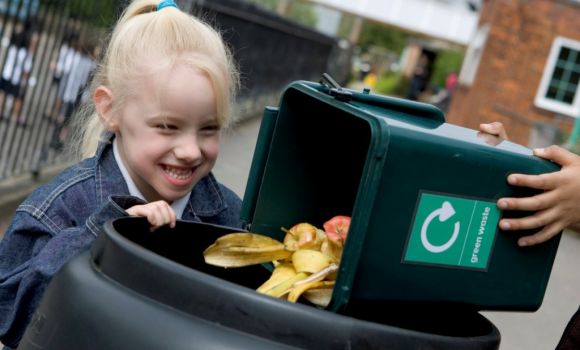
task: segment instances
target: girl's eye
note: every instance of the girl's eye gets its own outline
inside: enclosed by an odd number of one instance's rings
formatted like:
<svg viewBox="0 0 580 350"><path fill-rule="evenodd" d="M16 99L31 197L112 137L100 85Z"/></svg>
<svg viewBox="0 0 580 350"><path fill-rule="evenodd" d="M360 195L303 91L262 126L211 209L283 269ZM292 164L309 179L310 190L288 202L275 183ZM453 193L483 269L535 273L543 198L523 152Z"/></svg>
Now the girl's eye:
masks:
<svg viewBox="0 0 580 350"><path fill-rule="evenodd" d="M177 126L170 124L156 124L155 127L156 128L164 131L177 130Z"/></svg>
<svg viewBox="0 0 580 350"><path fill-rule="evenodd" d="M219 131L220 129L220 128L217 124L215 125L210 125L202 128L201 131L206 134L213 134Z"/></svg>

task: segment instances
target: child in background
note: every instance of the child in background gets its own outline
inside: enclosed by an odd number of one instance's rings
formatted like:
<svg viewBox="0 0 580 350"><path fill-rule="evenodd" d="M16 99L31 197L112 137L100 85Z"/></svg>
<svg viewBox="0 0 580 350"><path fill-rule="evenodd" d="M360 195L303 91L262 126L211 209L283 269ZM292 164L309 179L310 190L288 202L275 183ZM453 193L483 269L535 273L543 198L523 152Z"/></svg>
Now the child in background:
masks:
<svg viewBox="0 0 580 350"><path fill-rule="evenodd" d="M76 50L74 48L78 46L79 36L75 31L66 33L60 48L56 62L51 64L51 68L54 69L53 78L53 82L56 87L56 96L51 112L47 113L47 117L57 121L61 110L62 100L68 80L69 74L72 68L74 54Z"/></svg>
<svg viewBox="0 0 580 350"><path fill-rule="evenodd" d="M33 56L38 39L37 35L33 35L30 24L28 24L18 32L17 28L12 35L4 64L0 81L0 113L12 116L12 119L20 123L18 124L23 124L19 118L25 91L24 85L28 82L29 75L32 69L33 61ZM11 100L9 109L5 103L8 96Z"/></svg>
<svg viewBox="0 0 580 350"><path fill-rule="evenodd" d="M17 346L52 276L70 259L88 249L104 222L129 215L146 217L153 229L166 225L172 227L181 219L244 228L239 216L241 199L216 180L211 172L219 153L220 131L230 123L231 106L239 79L230 55L219 34L207 24L179 10L173 1L137 0L131 3L117 23L100 66L95 73L91 87L95 113L89 113L76 144L82 145L81 154L89 157L74 165L31 194L18 208L0 246L0 339L8 348Z"/></svg>
<svg viewBox="0 0 580 350"><path fill-rule="evenodd" d="M555 172L537 175L515 174L510 174L507 179L509 185L527 187L545 191L535 196L523 198L500 198L497 203L498 207L503 210L518 210L535 212L534 214L526 217L514 219L501 219L499 225L503 231L511 231L529 229L542 229L533 235L522 237L517 241L520 246L530 246L547 241L564 229L569 229L580 232L580 156L555 145L545 148L534 149L534 155L555 162L561 166L561 170ZM495 135L507 139L507 134L501 122L480 125L480 131Z"/></svg>
<svg viewBox="0 0 580 350"><path fill-rule="evenodd" d="M51 146L56 149L60 149L66 138L71 117L79 104L90 77L95 68L95 62L97 49L90 44L86 39L79 41L78 50L74 49L70 49L71 57L70 68L60 83L62 88L62 93L59 98L55 101L55 105L61 106L58 111L57 124L53 132Z"/></svg>

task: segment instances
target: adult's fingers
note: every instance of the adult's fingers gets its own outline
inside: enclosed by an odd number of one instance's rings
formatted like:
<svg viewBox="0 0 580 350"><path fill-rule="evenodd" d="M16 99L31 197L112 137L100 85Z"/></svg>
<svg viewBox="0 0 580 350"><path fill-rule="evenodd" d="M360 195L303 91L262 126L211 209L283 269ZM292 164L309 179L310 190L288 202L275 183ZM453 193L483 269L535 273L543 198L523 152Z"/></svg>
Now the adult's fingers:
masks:
<svg viewBox="0 0 580 350"><path fill-rule="evenodd" d="M556 145L553 145L546 148L542 148L534 149L534 154L542 158L553 161L563 166L569 165L575 162L580 163L580 156L565 149Z"/></svg>
<svg viewBox="0 0 580 350"><path fill-rule="evenodd" d="M498 136L505 139L509 139L506 131L502 123L500 122L493 122L491 123L483 123L479 125L479 130L481 131L489 134Z"/></svg>
<svg viewBox="0 0 580 350"><path fill-rule="evenodd" d="M508 183L514 186L525 187L543 190L547 190L554 189L557 185L559 181L560 176L560 172L554 172L550 173L545 173L536 175L518 174L510 174L507 179Z"/></svg>
<svg viewBox="0 0 580 350"><path fill-rule="evenodd" d="M549 209L536 212L533 214L525 217L519 218L508 218L500 219L499 226L502 230L519 231L517 230L536 229L544 226L548 226L558 221L557 211L551 208Z"/></svg>
<svg viewBox="0 0 580 350"><path fill-rule="evenodd" d="M502 210L509 210L532 211L537 211L553 207L558 204L558 197L556 191L549 191L547 192L543 192L534 196L528 197L515 198L511 197L500 198L497 203L498 208Z"/></svg>
<svg viewBox="0 0 580 350"><path fill-rule="evenodd" d="M523 247L526 246L531 246L546 242L551 239L559 233L565 228L559 223L554 223L545 227L539 232L529 236L522 237L518 239L518 245Z"/></svg>

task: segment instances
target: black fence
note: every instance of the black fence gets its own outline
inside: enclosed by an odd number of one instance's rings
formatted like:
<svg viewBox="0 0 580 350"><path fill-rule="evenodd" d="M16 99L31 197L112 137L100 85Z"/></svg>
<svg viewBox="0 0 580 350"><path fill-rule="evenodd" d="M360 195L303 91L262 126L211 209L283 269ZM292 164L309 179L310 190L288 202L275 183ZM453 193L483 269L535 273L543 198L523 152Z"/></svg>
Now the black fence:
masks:
<svg viewBox="0 0 580 350"><path fill-rule="evenodd" d="M110 26L127 1L112 0L0 0L0 65L2 72L0 89L0 180L30 174L37 176L46 168L65 164L71 160L61 151L67 136L67 126L80 102L89 97L84 90L101 49L101 39L107 36ZM350 68L350 50L339 47L337 40L279 17L243 1L230 0L210 1L182 0L177 2L182 10L201 16L218 27L231 47L242 74L242 90L239 97L237 113L243 118L261 113L264 107L276 102L283 88L293 80L318 80L324 72L328 72L340 82L346 82Z"/></svg>
<svg viewBox="0 0 580 350"><path fill-rule="evenodd" d="M219 28L234 51L235 57L243 74L243 86L242 97L253 94L261 94L280 89L281 85L299 79L319 79L329 66L329 63L340 59L344 53L339 52L336 39L319 33L239 0L223 0L221 1L204 1L198 11L200 16L207 18Z"/></svg>
<svg viewBox="0 0 580 350"><path fill-rule="evenodd" d="M62 143L66 138L66 123L83 97L82 92L90 76L98 50L99 40L119 11L118 4L113 0L74 1L68 0L0 0L0 71L0 180L29 173L36 174L44 167L66 162L60 151Z"/></svg>

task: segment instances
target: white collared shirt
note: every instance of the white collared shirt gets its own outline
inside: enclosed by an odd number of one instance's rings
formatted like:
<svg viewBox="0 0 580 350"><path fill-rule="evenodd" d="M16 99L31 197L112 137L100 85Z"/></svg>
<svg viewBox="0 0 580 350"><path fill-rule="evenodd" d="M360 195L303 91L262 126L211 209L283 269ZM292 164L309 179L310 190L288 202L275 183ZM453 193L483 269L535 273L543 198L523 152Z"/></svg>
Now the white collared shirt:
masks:
<svg viewBox="0 0 580 350"><path fill-rule="evenodd" d="M120 170L129 190L129 194L133 196L137 197L145 201L147 201L143 195L137 187L135 183L129 174L121 159L118 149L116 137L113 141L113 147L114 157L117 164ZM175 212L177 219L181 219L191 193L191 190L189 193L171 203L171 207Z"/></svg>

